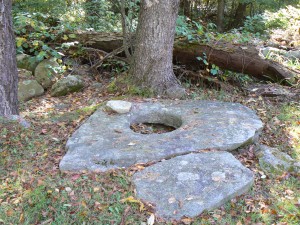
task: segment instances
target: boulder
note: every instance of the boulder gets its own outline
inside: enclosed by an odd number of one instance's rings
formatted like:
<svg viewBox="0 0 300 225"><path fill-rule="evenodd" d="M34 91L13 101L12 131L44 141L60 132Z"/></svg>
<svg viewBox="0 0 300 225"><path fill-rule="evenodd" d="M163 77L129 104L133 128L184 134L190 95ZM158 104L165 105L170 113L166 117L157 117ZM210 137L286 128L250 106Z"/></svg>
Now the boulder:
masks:
<svg viewBox="0 0 300 225"><path fill-rule="evenodd" d="M285 153L280 151L279 149L270 147L262 144L257 152L257 156L259 159L259 164L262 169L266 172L270 174L281 174L288 171L300 171L300 163L291 158L289 155Z"/></svg>
<svg viewBox="0 0 300 225"><path fill-rule="evenodd" d="M26 54L19 54L16 56L17 62L17 67L21 69L25 69L30 71L33 72L34 72L36 67L37 67L38 63L36 59L36 58Z"/></svg>
<svg viewBox="0 0 300 225"><path fill-rule="evenodd" d="M51 91L51 96L57 97L66 95L70 93L76 92L80 90L84 87L84 84L80 77L75 75L70 75L68 76L63 78L59 80L52 86Z"/></svg>
<svg viewBox="0 0 300 225"><path fill-rule="evenodd" d="M44 92L44 90L42 86L35 80L22 80L24 81L20 81L18 85L18 97L19 101L27 101L34 97L36 97L42 95Z"/></svg>
<svg viewBox="0 0 300 225"><path fill-rule="evenodd" d="M55 58L52 58L44 60L38 64L35 70L34 75L37 81L46 89L51 87L55 80L55 76L57 75L57 69L59 66L59 64L57 63Z"/></svg>
<svg viewBox="0 0 300 225"><path fill-rule="evenodd" d="M205 210L211 210L220 206L229 200L248 191L254 182L253 173L245 167L231 154L227 152L203 152L201 153L184 155L160 162L134 174L133 181L136 187L137 197L146 202L152 203L155 207L157 216L169 220L175 219L177 220L183 217L194 217L200 214Z"/></svg>
<svg viewBox="0 0 300 225"><path fill-rule="evenodd" d="M129 112L132 106L132 103L126 101L116 100L110 100L112 101L108 101L106 105L108 109L120 114L127 113Z"/></svg>
<svg viewBox="0 0 300 225"><path fill-rule="evenodd" d="M82 170L101 171L105 171L115 168L129 167L137 163L146 163L160 160L201 150L212 150L216 149L220 150L229 151L239 148L239 147L256 141L262 129L263 125L261 121L252 110L237 103L214 102L204 101L167 101L153 102L133 103L130 112L125 114L113 113L108 112L105 106L100 107L68 140L66 146L68 151L60 163L60 169L63 171L78 171ZM175 131L160 134L156 133L150 134L143 134L134 132L130 127L133 124L138 124L141 123L152 123L163 124L175 128Z"/></svg>

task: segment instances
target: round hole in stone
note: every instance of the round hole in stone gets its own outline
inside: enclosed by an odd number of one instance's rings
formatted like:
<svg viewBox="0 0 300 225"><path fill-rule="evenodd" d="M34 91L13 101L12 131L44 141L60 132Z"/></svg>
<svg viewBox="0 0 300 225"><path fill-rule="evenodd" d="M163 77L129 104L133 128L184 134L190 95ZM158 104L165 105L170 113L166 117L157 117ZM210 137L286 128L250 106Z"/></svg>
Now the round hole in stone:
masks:
<svg viewBox="0 0 300 225"><path fill-rule="evenodd" d="M137 133L144 134L159 134L171 132L175 130L181 126L182 124L182 120L180 116L164 112L150 112L150 113L139 115L135 117L132 121L130 125L130 129Z"/></svg>

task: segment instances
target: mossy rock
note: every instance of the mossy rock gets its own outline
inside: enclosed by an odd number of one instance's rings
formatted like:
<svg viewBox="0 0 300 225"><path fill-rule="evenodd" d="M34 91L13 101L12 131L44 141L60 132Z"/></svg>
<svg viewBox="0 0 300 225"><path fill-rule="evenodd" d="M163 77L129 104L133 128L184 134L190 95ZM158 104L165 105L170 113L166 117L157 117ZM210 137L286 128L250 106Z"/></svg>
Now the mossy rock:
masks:
<svg viewBox="0 0 300 225"><path fill-rule="evenodd" d="M55 78L57 75L56 69L59 67L59 64L57 63L55 58L52 58L44 60L37 65L34 75L37 81L46 89L51 87L55 80Z"/></svg>
<svg viewBox="0 0 300 225"><path fill-rule="evenodd" d="M36 97L42 95L44 92L44 90L42 86L35 80L23 80L25 81L20 81L18 85L18 97L19 101L27 101L34 97Z"/></svg>
<svg viewBox="0 0 300 225"><path fill-rule="evenodd" d="M26 54L19 54L16 56L17 62L17 67L21 69L30 70L28 71L34 72L36 68L39 63L36 59L36 58Z"/></svg>
<svg viewBox="0 0 300 225"><path fill-rule="evenodd" d="M272 148L264 145L260 145L260 150L257 154L257 155L259 159L259 164L262 169L263 170L267 173L277 175L277 174L281 174L287 171L293 171L293 165L294 161L290 156L283 152L282 152L276 148Z"/></svg>
<svg viewBox="0 0 300 225"><path fill-rule="evenodd" d="M81 90L84 86L84 84L80 77L75 75L70 75L68 76L63 78L57 81L52 87L51 92L51 96L56 97L60 96L64 96L70 93L76 92Z"/></svg>

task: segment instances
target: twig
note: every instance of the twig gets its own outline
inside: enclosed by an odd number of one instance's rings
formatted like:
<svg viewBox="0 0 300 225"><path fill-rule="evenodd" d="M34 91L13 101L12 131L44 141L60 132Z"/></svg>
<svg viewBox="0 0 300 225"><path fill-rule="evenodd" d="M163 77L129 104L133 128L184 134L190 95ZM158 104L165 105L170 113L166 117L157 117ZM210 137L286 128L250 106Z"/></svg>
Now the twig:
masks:
<svg viewBox="0 0 300 225"><path fill-rule="evenodd" d="M98 52L104 55L105 55L102 59L93 65L91 67L92 70L97 70L103 63L103 62L109 58L113 58L112 57L125 62L128 63L128 60L124 58L116 56L118 54L124 51L124 47L123 46L119 48L112 51L113 52L108 53L102 50L89 47L85 47L84 49L90 51Z"/></svg>

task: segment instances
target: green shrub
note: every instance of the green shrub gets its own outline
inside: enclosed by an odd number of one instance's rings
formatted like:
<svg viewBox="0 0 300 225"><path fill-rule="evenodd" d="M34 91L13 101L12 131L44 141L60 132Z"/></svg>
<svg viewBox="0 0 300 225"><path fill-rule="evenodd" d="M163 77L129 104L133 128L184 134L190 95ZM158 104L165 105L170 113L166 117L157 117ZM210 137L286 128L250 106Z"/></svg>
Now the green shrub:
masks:
<svg viewBox="0 0 300 225"><path fill-rule="evenodd" d="M261 15L255 15L251 17L249 16L247 16L245 21L244 24L243 30L248 32L261 34L265 33L265 29L266 29L263 16Z"/></svg>
<svg viewBox="0 0 300 225"><path fill-rule="evenodd" d="M31 55L36 56L37 61L41 61L45 58L53 57L57 58L61 58L62 53L59 52L59 47L54 44L54 41L66 31L63 27L60 26L60 22L46 14L38 13L17 13L14 17L14 27L16 35L16 44L18 53L25 53ZM52 26L54 22L57 26Z"/></svg>

